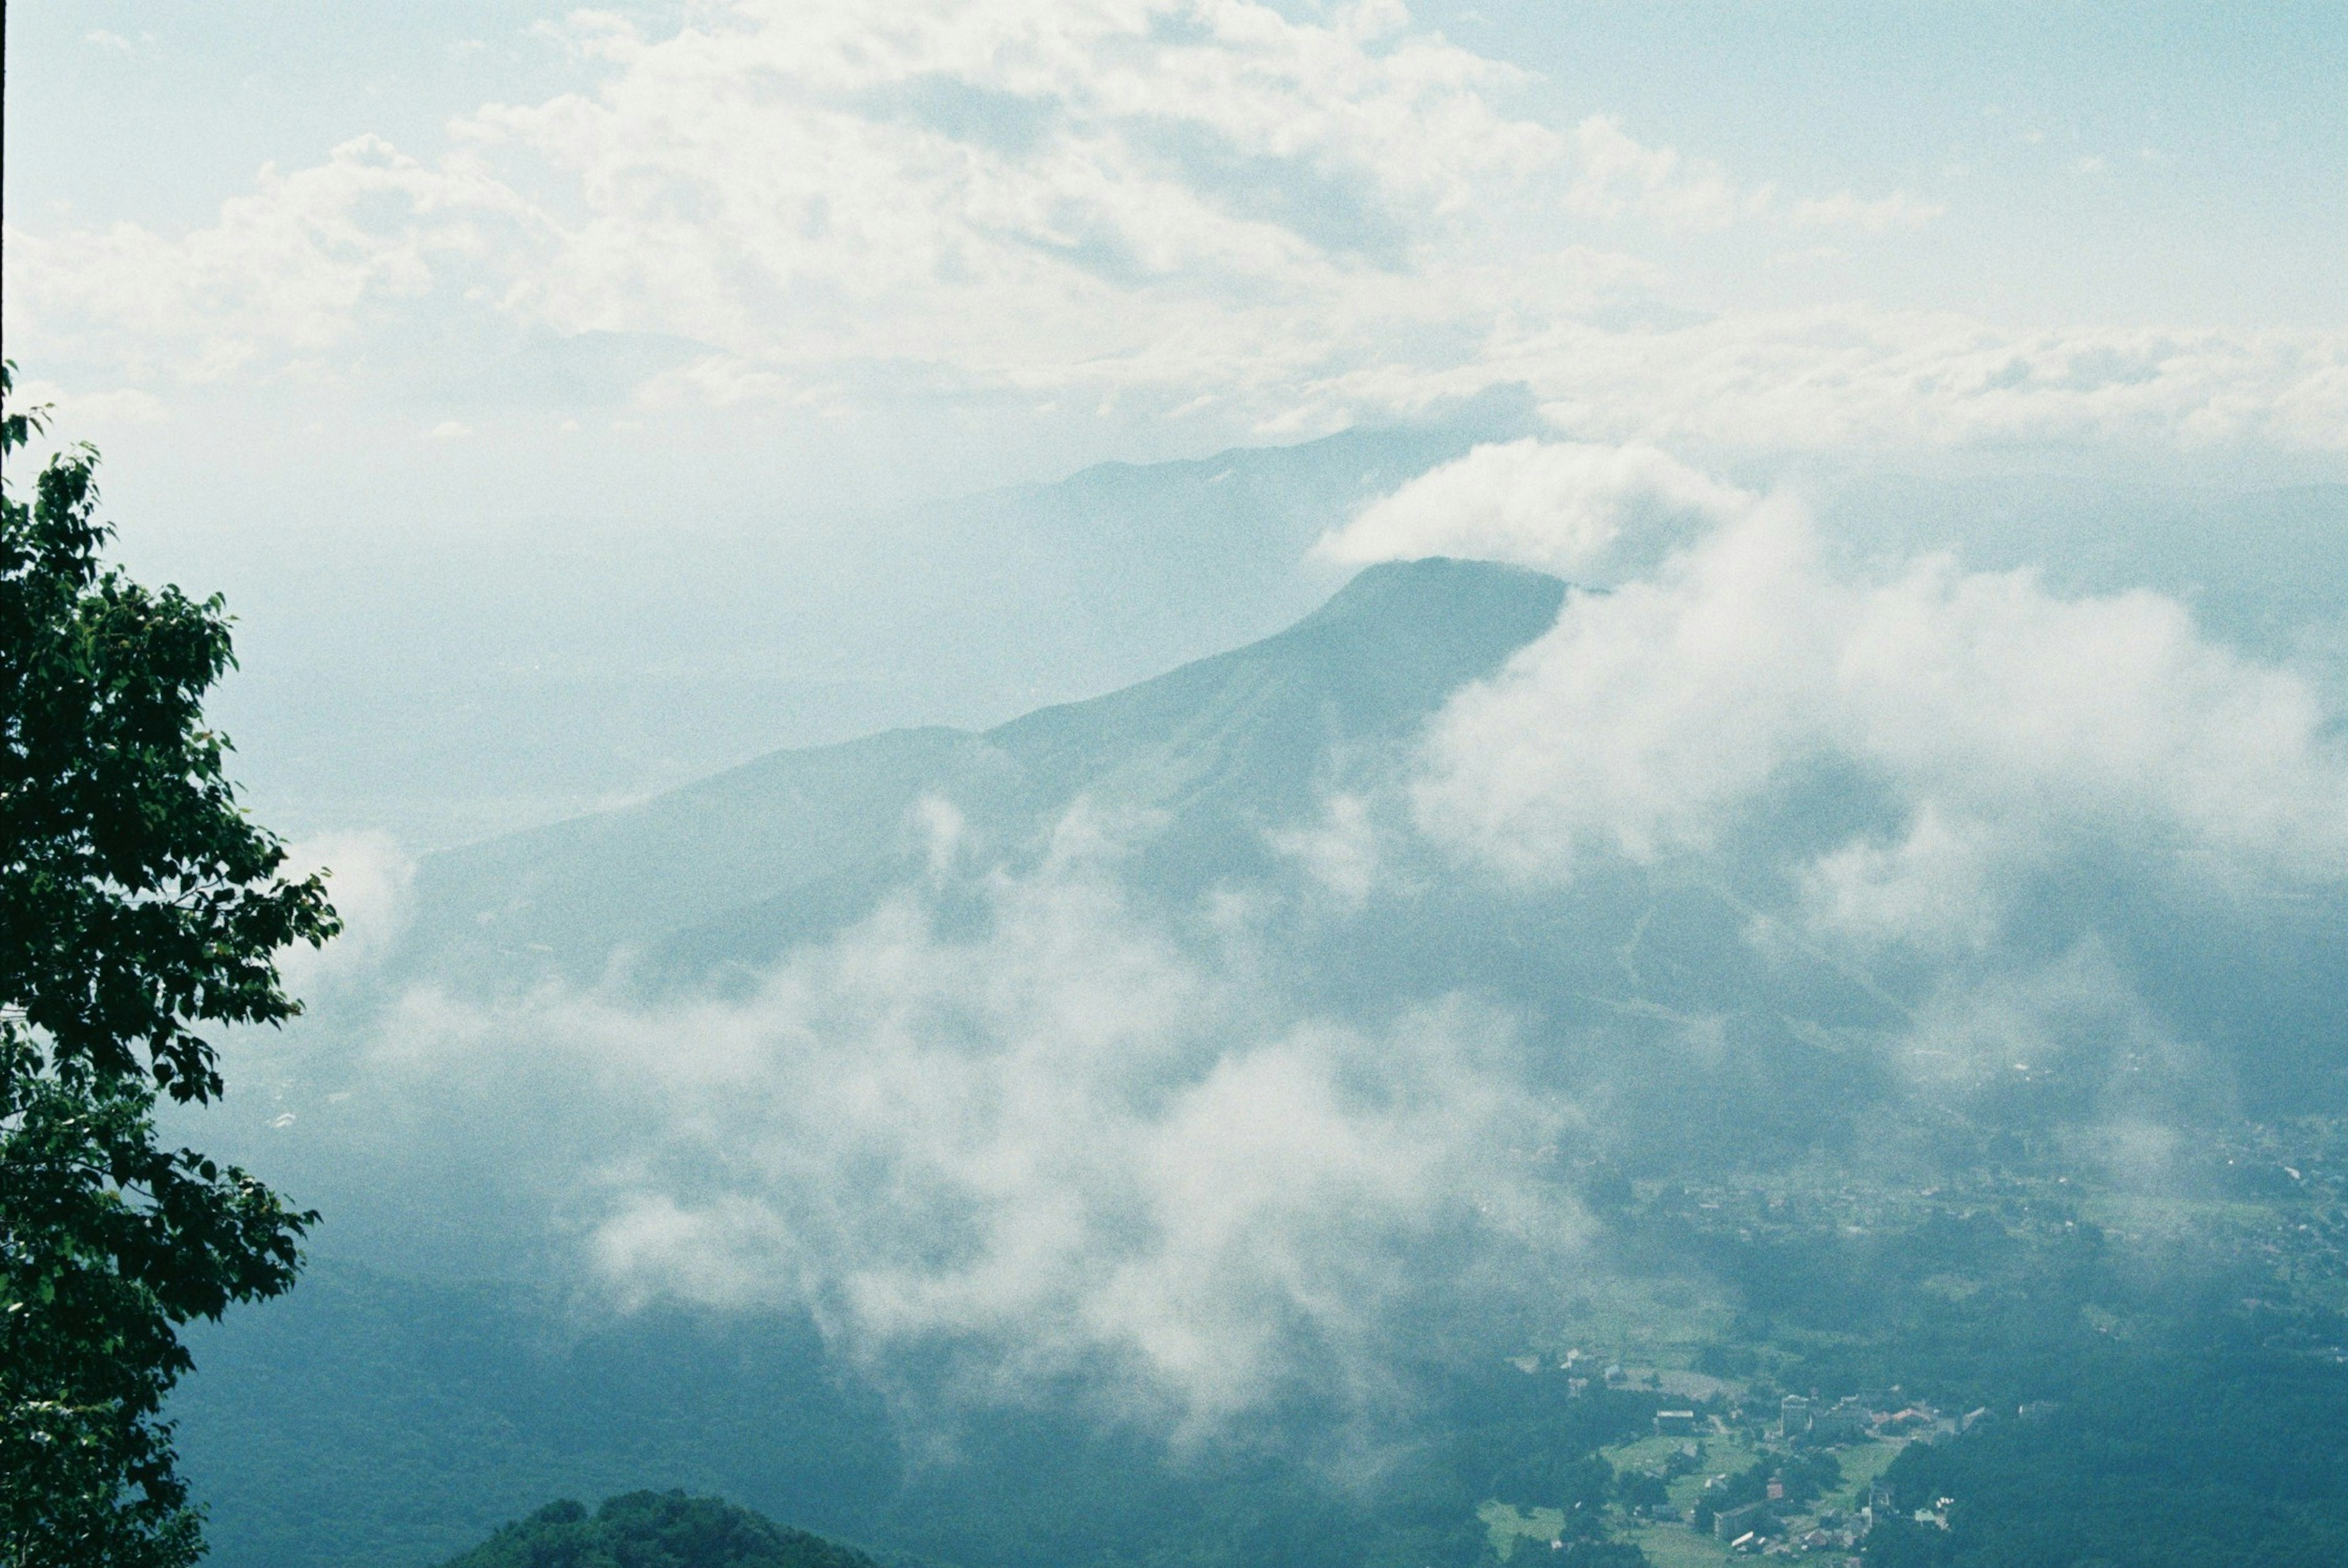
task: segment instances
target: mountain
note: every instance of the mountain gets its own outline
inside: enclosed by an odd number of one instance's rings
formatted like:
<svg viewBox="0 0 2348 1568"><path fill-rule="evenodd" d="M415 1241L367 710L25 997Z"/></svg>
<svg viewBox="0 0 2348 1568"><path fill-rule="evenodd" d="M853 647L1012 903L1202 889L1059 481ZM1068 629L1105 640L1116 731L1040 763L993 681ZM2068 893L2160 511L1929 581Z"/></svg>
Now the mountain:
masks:
<svg viewBox="0 0 2348 1568"><path fill-rule="evenodd" d="M367 828L432 848L548 821L691 780L781 743L804 745L929 722L983 727L1037 707L1115 689L1285 626L1326 596L1338 570L1306 558L1312 542L1366 501L1480 442L1523 435L1534 420L1521 395L1472 399L1425 422L1144 466L1104 464L1059 479L872 512L812 515L786 502L750 503L732 518L675 517L655 502L626 498L619 519L426 518L395 533L320 529L261 548L234 534L207 541L201 571L238 611L241 670L213 717L240 742L241 775L258 815L297 837Z"/></svg>
<svg viewBox="0 0 2348 1568"><path fill-rule="evenodd" d="M1552 623L1566 589L1556 579L1507 567L1440 559L1372 568L1287 631L1094 700L1044 709L988 731L902 729L834 746L781 752L643 804L432 856L418 869L415 920L395 972L488 989L524 989L545 979L593 979L625 950L661 974L696 973L719 961L754 962L859 917L886 890L918 874L926 854L916 810L925 800L950 804L969 837L1011 857L1034 855L1049 826L1082 797L1099 809L1162 816L1142 880L1176 893L1244 872L1264 857L1263 829L1293 819L1342 775L1389 762L1450 692L1487 674Z"/></svg>

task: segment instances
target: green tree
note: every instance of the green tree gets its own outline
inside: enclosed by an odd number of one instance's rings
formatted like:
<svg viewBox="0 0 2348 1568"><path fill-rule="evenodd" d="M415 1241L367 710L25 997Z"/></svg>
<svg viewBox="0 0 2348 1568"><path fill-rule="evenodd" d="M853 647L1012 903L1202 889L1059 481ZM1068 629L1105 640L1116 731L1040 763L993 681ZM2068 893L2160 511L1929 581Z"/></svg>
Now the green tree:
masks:
<svg viewBox="0 0 2348 1568"><path fill-rule="evenodd" d="M159 1143L152 1112L160 1093L204 1103L224 1089L205 1026L279 1023L300 1010L283 988L273 956L297 940L321 945L339 929L321 877L284 878L283 842L246 818L221 771L229 743L202 724L201 698L234 661L222 602L142 588L98 559L112 530L97 518L96 451L84 444L50 457L26 503L0 473L0 1563L182 1564L201 1555L200 1518L177 1471L162 1399L191 1364L179 1327L290 1287L311 1214L295 1211L244 1172ZM0 465L14 459L41 427L41 412L14 406L14 364L0 365Z"/></svg>

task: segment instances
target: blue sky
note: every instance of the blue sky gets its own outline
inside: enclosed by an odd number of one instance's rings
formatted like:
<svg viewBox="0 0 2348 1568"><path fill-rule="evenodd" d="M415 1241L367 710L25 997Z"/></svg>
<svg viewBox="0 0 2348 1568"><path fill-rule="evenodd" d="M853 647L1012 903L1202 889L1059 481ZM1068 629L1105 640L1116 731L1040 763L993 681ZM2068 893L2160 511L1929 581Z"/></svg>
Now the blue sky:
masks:
<svg viewBox="0 0 2348 1568"><path fill-rule="evenodd" d="M2168 4L1544 4L1494 0L1488 4L1421 5L1419 15L1470 45L1543 72L1560 105L1597 102L1706 154L1823 186L1908 186L1950 203L1951 216L1921 255L1880 258L1849 276L1868 293L2030 321L2175 321L2336 327L2348 318L2348 95L2341 91L2341 62L2348 57L2348 10L2324 4L2232 6Z"/></svg>

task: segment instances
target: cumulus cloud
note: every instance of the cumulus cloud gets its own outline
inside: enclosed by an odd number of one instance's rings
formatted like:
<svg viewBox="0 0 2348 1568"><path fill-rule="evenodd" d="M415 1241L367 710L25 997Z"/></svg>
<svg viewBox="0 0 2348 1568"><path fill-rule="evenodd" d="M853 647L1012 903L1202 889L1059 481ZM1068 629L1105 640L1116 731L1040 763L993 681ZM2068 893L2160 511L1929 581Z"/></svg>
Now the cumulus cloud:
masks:
<svg viewBox="0 0 2348 1568"><path fill-rule="evenodd" d="M103 357L141 376L164 369L201 381L256 365L270 369L347 343L371 312L387 302L421 296L467 260L498 251L510 255L534 219L526 203L473 160L457 157L428 167L371 134L338 145L326 162L288 173L264 167L254 190L224 203L216 224L171 238L129 223L51 233L10 226L6 236L11 325L85 358Z"/></svg>
<svg viewBox="0 0 2348 1568"><path fill-rule="evenodd" d="M601 14L551 30L596 83L536 103L487 104L454 121L454 151L428 161L360 136L313 168L268 171L211 225L173 236L139 226L8 229L7 311L21 349L143 384L238 374L332 376L376 341L413 342L435 330L644 333L706 350L641 389L648 407L755 404L838 412L905 398L1114 407L1121 398L1238 439L1391 415L1505 383L1530 385L1571 432L1595 439L1704 440L1784 450L2079 439L2337 449L2348 423L2348 340L2336 333L1993 329L1976 321L1848 307L1791 313L1671 296L1673 235L1740 226L1896 235L1933 220L1939 207L1908 192L1794 194L1643 138L1604 113L1555 124L1530 109L1521 73L1418 27L1385 4L1294 15L1247 0L937 0L893 8L741 0L659 37ZM1623 314L1685 324L1622 330Z"/></svg>
<svg viewBox="0 0 2348 1568"><path fill-rule="evenodd" d="M1690 467L1653 447L1526 440L1479 446L1467 456L1439 466L1373 504L1315 546L1324 559L1353 564L1446 554L1510 561L1579 579L1619 564L1610 559L1630 535L1633 543L1648 547L1673 519L1697 524L1742 515L1756 497Z"/></svg>
<svg viewBox="0 0 2348 1568"><path fill-rule="evenodd" d="M1641 858L1715 844L1735 818L1806 765L1845 764L1900 802L1903 824L1891 839L1847 843L1809 869L1819 920L1915 929L1928 906L1977 930L1982 886L2013 879L1969 867L1982 856L2024 856L2085 832L2206 853L2259 876L2336 878L2348 869L2348 762L2315 691L2300 675L2257 663L2202 637L2181 605L2150 592L2064 600L2026 573L1969 573L1946 558L1924 558L1879 579L1832 566L1800 507L1783 497L1757 502L1646 450L1519 446L1484 450L1375 504L1337 540L1354 556L1473 553L1568 570L1620 543L1634 499L1659 499L1650 528L1681 529L1691 514L1709 526L1610 593L1572 595L1553 630L1520 653L1501 675L1459 694L1436 723L1416 800L1427 830L1524 875L1565 874L1591 847ZM1977 891L1923 898L1915 884L1938 880Z"/></svg>
<svg viewBox="0 0 2348 1568"><path fill-rule="evenodd" d="M1766 188L1743 192L1716 166L1685 159L1674 149L1644 146L1627 134L1617 118L1603 115L1587 118L1574 128L1571 140L1577 156L1577 173L1563 200L1567 210L1608 220L1632 214L1696 228L1718 228L1767 210L1773 193Z"/></svg>
<svg viewBox="0 0 2348 1568"><path fill-rule="evenodd" d="M1985 949L1996 937L2003 910L1998 875L2014 868L2000 864L1998 834L1979 820L1951 820L1938 801L1920 804L1900 832L1884 838L1857 838L1822 854L1799 869L1797 881L1809 927L1869 942L1891 942L1930 949Z"/></svg>
<svg viewBox="0 0 2348 1568"><path fill-rule="evenodd" d="M1425 240L1480 226L1488 198L1559 174L1571 154L1558 134L1498 105L1517 73L1430 37L1399 31L1399 13L1350 8L1326 23L1288 20L1266 5L1130 3L920 5L877 17L859 5L740 4L657 41L607 15L579 18L568 40L607 74L602 87L530 106L488 105L457 124L460 151L429 169L368 137L228 205L219 224L175 241L130 226L52 237L11 232L11 305L39 322L73 314L159 349L201 325L204 369L273 347L301 351L353 328L370 300L420 292L459 260L481 259L506 309L561 329L656 332L695 339L808 383L851 364L926 363L955 380L1035 386L1088 381L1196 380L1208 354L1225 376L1250 354L1270 354L1290 374L1324 350L1329 333L1443 316L1406 282ZM1282 325L1300 308L1312 312L1307 331Z"/></svg>
<svg viewBox="0 0 2348 1568"><path fill-rule="evenodd" d="M1722 492L1692 535L1687 516L1656 511L1644 525L1666 541L1656 560L1605 591L1570 593L1555 627L1492 678L1457 692L1431 724L1406 794L1419 830L1456 856L1525 886L1558 886L1597 871L1680 863L1741 890L1750 948L1770 961L1823 958L1904 1020L1894 1052L1919 1071L1980 1088L2021 1064L2083 1075L2065 1094L2157 1117L2193 1094L2221 1101L2206 1053L2144 991L2168 964L2259 941L2258 900L2333 906L2348 887L2348 757L2337 715L2304 675L2250 660L2202 635L2183 606L2149 591L2065 599L2027 572L1975 573L1937 556L1869 571L1839 563L1795 502ZM1496 448L1365 513L1355 542L1403 553L1477 552L1540 566L1585 561L1631 527L1617 475L1663 473L1680 495L1708 496L1652 456L1569 447L1553 462ZM2184 1009L2235 1004L2210 995Z"/></svg>
<svg viewBox="0 0 2348 1568"><path fill-rule="evenodd" d="M795 951L747 997L649 1007L572 992L485 1008L424 992L408 998L383 1030L377 1069L449 1093L452 1119L495 1111L502 1138L534 1148L594 1270L623 1297L680 1296L726 1307L809 1306L842 1350L879 1370L910 1348L975 1349L961 1362L967 1387L1000 1398L1043 1380L1082 1375L1128 1406L1195 1431L1285 1394L1309 1370L1323 1392L1371 1400L1400 1318L1413 1308L1469 1309L1478 1259L1506 1254L1517 1289L1570 1259L1581 1222L1523 1153L1554 1134L1560 1113L1526 1092L1506 1020L1437 998L1364 1025L1303 1012L1251 976L1254 937L1223 920L1187 932L1140 913L1122 885L1116 838L1080 810L1037 872L983 878L978 917L942 882L910 891L839 939Z"/></svg>

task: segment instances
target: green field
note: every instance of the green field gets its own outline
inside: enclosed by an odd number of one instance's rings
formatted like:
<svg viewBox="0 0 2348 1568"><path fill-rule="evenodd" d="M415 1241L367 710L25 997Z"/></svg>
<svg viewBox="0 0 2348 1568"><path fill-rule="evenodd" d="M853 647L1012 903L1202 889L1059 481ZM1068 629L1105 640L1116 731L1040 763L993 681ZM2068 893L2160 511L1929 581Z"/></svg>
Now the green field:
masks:
<svg viewBox="0 0 2348 1568"><path fill-rule="evenodd" d="M1671 1480L1669 1494L1673 1506L1684 1512L1694 1507L1703 1495L1705 1481L1712 1477L1736 1473L1752 1466L1762 1451L1740 1437L1713 1433L1700 1437L1703 1459L1697 1471ZM1687 1439L1673 1437L1653 1437L1601 1451L1618 1471L1661 1471Z"/></svg>
<svg viewBox="0 0 2348 1568"><path fill-rule="evenodd" d="M1725 1548L1709 1537L1676 1524L1643 1522L1624 1527L1620 1537L1637 1544L1657 1568L1709 1568L1734 1560ZM1743 1471L1763 1457L1765 1451L1739 1438L1714 1434L1702 1438L1704 1459L1697 1471L1673 1479L1669 1488L1672 1503L1684 1512L1702 1500L1707 1478ZM1881 1474L1901 1450L1899 1443L1866 1442L1836 1450L1844 1474L1844 1485L1820 1498L1818 1506L1852 1512L1864 1501L1869 1482ZM1686 1439L1655 1436L1601 1451L1620 1471L1661 1471Z"/></svg>
<svg viewBox="0 0 2348 1568"><path fill-rule="evenodd" d="M1509 1560L1521 1541L1531 1541L1544 1546L1562 1534L1566 1520L1562 1509L1535 1508L1523 1513L1511 1505L1489 1500L1478 1508L1478 1516L1487 1526L1493 1551L1503 1562Z"/></svg>
<svg viewBox="0 0 2348 1568"><path fill-rule="evenodd" d="M1828 1494L1821 1502L1850 1512L1856 1511L1866 1500L1869 1484L1889 1467L1905 1445L1900 1443L1869 1442L1842 1449L1838 1451L1846 1483L1838 1492Z"/></svg>
<svg viewBox="0 0 2348 1568"><path fill-rule="evenodd" d="M1648 1523L1622 1532L1622 1538L1641 1547L1656 1568L1712 1568L1733 1560L1731 1553L1708 1535L1701 1535L1683 1526Z"/></svg>

